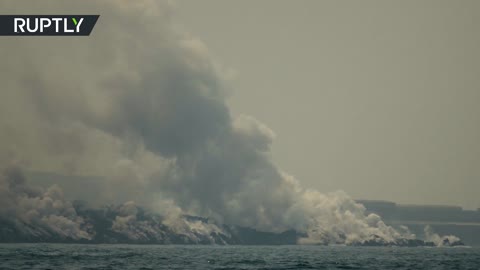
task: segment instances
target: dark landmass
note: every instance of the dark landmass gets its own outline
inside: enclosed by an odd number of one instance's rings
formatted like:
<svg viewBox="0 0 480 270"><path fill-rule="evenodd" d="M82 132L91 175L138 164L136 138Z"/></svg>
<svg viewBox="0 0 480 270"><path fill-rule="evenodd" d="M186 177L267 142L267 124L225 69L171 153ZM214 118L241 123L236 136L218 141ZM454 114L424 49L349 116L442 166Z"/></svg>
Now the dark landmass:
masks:
<svg viewBox="0 0 480 270"><path fill-rule="evenodd" d="M206 218L191 216L183 216L182 219L186 224L195 225L183 231L173 226L164 225L164 217L150 213L139 207L134 216L130 216L120 213L119 207L111 206L95 209L86 208L84 203L76 201L74 205L77 214L85 220L85 225L83 229L89 233L90 238L73 238L43 227L26 224L15 224L10 221L0 219L0 242L9 243L18 242L33 243L44 242L49 243L122 244L209 244L232 245L296 245L298 239L307 235L291 230L279 233L263 232L250 228L228 225L219 225ZM380 237L375 235L370 240L353 243L354 246L403 246L407 247L428 246L435 246L433 242L425 241L418 239L400 239L390 242L385 241ZM448 239L444 239L444 246L464 245L459 241L450 243ZM124 218L121 223L118 219L119 216Z"/></svg>
<svg viewBox="0 0 480 270"><path fill-rule="evenodd" d="M50 227L42 226L42 220L32 219L24 224L19 224L21 219L8 219L8 215L0 219L0 242L50 242L73 243L123 243L146 244L230 244L253 245L272 245L295 244L307 235L291 230L277 233L260 231L250 228L221 224L217 224L213 221L206 218L189 216L182 216L183 224L169 224L162 216L150 213L142 208L130 207L136 213L127 213L118 206L107 206L96 209L91 209L82 201L75 201L73 205L74 211L83 221L79 221L71 217L57 225L55 220L49 220ZM467 211L455 206L402 205L387 201L356 200L365 206L367 214L372 213L378 214L386 224L398 228L402 225L408 226L409 230L416 235L415 239L397 239L393 241L387 241L378 236L374 235L361 242L350 243L351 245L368 246L423 246L442 245L451 246L464 244L454 238L437 238L434 243L425 234L425 227L430 226L434 232L443 235L457 235L468 245L480 244L480 211ZM57 183L71 183L61 187L66 197L73 198L77 194L83 194L85 201L92 201L105 191L97 177L75 176L73 181L66 179L73 177L58 174L39 172L28 172L27 176L34 179L36 184L47 189ZM346 237L338 239L326 235L323 243L336 244L342 244L346 242ZM77 223L77 231L69 234L68 221ZM84 224L79 228L83 231L78 233L78 224ZM62 228L55 232L54 227ZM48 217L48 213L43 213L44 217ZM83 232L87 232L86 238Z"/></svg>
<svg viewBox="0 0 480 270"><path fill-rule="evenodd" d="M24 224L18 226L10 221L0 219L0 242L9 243L17 242L32 243L42 242L51 243L85 243L98 244L102 243L115 244L196 244L247 245L292 245L297 243L297 239L306 235L290 230L281 233L263 232L249 228L226 225L214 225L209 219L191 216L183 216L183 220L205 226L213 225L221 230L207 233L193 229L183 233L163 224L164 217L149 213L140 208L135 218L137 223L126 230L116 230L114 225L115 219L119 214L115 207L107 207L99 209L86 209L76 204L76 210L78 215L83 217L88 225L86 229L93 237L89 239L76 239L60 235L54 231L48 230L39 226Z"/></svg>
<svg viewBox="0 0 480 270"><path fill-rule="evenodd" d="M405 225L414 233L418 236L423 237L425 226L430 226L437 233L441 235L453 234L459 237L467 245L475 246L480 245L480 209L474 210L465 210L458 206L442 205L406 205L398 204L394 202L377 200L356 200L361 203L366 207L367 213L374 213L379 215L389 225L396 227L401 225Z"/></svg>
<svg viewBox="0 0 480 270"><path fill-rule="evenodd" d="M357 200L357 202L362 204L366 207L367 212L374 213L381 215L384 220L391 221L421 221L451 223L476 223L480 224L480 209L474 210L465 210L458 206L442 205L412 205L398 204L394 202L375 200Z"/></svg>

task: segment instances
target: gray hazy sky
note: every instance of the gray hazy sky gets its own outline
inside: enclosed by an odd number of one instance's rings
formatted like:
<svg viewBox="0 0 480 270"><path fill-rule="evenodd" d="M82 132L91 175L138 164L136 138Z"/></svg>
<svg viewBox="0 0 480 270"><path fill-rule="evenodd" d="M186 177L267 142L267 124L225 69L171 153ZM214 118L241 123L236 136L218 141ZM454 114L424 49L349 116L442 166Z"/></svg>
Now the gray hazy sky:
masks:
<svg viewBox="0 0 480 270"><path fill-rule="evenodd" d="M229 83L232 89L232 95L229 100L233 113L252 115L272 128L278 136L272 146L273 158L280 167L297 177L304 185L324 191L344 190L355 198L383 199L406 203L454 204L469 208L480 208L480 75L480 1L272 1L182 1L176 1L176 23L204 41L212 54L222 65L234 71L235 76Z"/></svg>

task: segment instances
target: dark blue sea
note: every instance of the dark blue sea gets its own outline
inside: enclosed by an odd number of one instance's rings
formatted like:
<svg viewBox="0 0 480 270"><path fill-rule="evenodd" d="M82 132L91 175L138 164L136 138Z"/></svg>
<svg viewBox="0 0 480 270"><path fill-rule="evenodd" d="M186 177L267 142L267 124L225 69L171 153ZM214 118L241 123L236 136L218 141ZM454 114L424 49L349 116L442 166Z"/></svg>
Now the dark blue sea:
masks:
<svg viewBox="0 0 480 270"><path fill-rule="evenodd" d="M480 248L424 248L384 247L306 246L203 246L113 245L41 244L0 244L0 269L470 269L474 270L480 269Z"/></svg>

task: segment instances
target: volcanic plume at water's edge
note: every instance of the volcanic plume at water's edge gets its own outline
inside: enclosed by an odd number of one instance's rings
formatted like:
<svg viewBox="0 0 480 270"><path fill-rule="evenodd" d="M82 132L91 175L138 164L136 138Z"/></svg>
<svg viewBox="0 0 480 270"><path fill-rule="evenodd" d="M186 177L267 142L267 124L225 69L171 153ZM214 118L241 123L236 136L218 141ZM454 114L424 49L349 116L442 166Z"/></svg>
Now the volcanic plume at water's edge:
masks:
<svg viewBox="0 0 480 270"><path fill-rule="evenodd" d="M216 224L228 224L277 233L291 229L304 234L297 241L303 244L351 244L373 241L393 243L400 239L413 239L415 235L387 226L377 214L365 215L365 208L343 192L325 194L301 187L298 181L273 164L269 156L269 149L275 134L267 126L250 116L232 116L225 102L226 95L222 69L209 56L208 50L202 42L177 29L171 20L171 6L150 1L141 2L93 1L71 2L68 6L53 2L28 3L28 7L66 13L102 14L90 38L11 39L5 41L1 48L0 79L4 85L0 95L0 160L6 169L0 181L1 217L22 230L37 228L71 239L92 239L93 233L89 221L77 213L71 202L64 197L60 187L73 184L66 181L45 190L30 187L17 167L75 175L99 175L102 180L95 184L100 191L90 203L97 204L120 203L110 229L133 239L156 233L162 225L180 234L223 232ZM139 220L139 204L165 217L159 224ZM191 222L184 219L185 215L208 217L216 223ZM13 8L13 2L5 2L0 5L7 11Z"/></svg>

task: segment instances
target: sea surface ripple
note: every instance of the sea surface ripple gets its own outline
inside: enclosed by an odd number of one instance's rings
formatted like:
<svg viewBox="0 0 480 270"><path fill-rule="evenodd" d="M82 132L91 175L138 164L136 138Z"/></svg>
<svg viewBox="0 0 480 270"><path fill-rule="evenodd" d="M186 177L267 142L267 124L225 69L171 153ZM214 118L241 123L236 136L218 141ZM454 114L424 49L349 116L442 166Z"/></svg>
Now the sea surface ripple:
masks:
<svg viewBox="0 0 480 270"><path fill-rule="evenodd" d="M469 269L476 270L480 269L480 248L417 248L395 247L356 247L334 246L191 246L147 245L88 245L66 244L0 244L0 269Z"/></svg>

